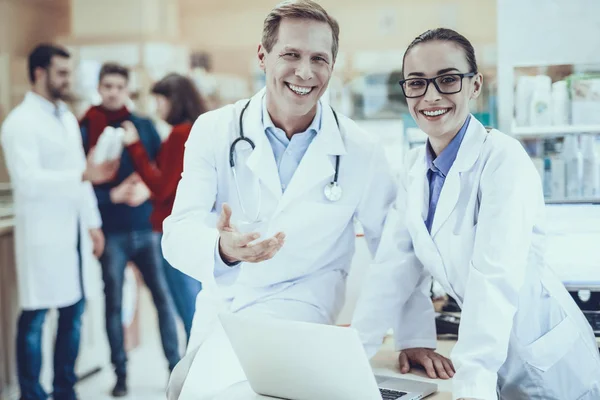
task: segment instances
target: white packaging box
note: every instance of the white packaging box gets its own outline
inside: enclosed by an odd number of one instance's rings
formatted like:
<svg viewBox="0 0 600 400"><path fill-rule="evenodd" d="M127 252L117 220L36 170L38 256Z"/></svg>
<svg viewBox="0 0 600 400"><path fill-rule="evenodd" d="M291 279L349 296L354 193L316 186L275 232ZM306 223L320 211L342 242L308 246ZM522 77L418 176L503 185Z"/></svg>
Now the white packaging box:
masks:
<svg viewBox="0 0 600 400"><path fill-rule="evenodd" d="M572 121L572 125L585 125L600 124L600 78L594 78L590 79L576 79L571 82L571 91Z"/></svg>

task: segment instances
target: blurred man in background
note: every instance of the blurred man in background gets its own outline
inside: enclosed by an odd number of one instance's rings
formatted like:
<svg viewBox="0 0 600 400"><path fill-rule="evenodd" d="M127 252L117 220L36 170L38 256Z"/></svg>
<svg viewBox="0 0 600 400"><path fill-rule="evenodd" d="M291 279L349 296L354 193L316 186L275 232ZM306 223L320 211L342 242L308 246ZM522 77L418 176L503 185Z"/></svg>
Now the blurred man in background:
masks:
<svg viewBox="0 0 600 400"><path fill-rule="evenodd" d="M152 295L158 314L161 337L164 351L170 371L174 368L180 357L179 353L173 301L169 292L163 266L163 260L160 248L160 235L152 230L150 219L152 208L149 198L149 192L134 172L134 165L128 152L122 152L120 160L120 167L115 179L105 184L94 186L103 221L103 230L106 237L106 249L101 259L105 292L107 333L111 349L111 360L115 367L117 381L112 393L116 398L127 395L126 377L127 373L126 366L127 359L124 344L124 334L122 322L122 309L124 273L128 261L133 261L140 271ZM159 134L151 121L131 113L125 105L128 98L129 71L126 67L113 63L108 63L102 66L99 76L99 90L102 100L102 104L89 109L80 123L84 146L87 151L95 146L101 134L107 126L120 127L127 121L131 122L139 133L140 140L150 159L154 160L161 145Z"/></svg>
<svg viewBox="0 0 600 400"><path fill-rule="evenodd" d="M90 182L101 183L113 178L118 166L118 161L94 165L91 154L86 161L76 118L62 101L67 98L71 77L70 55L65 49L51 45L39 45L29 56L29 74L32 85L23 102L10 113L2 127L1 139L13 188L15 219L15 243L18 286L22 311L18 322L17 345L17 368L22 400L46 399L48 396L39 382L42 362L42 329L48 309L58 308L59 316L54 355L54 400L72 400L77 398L73 388L77 380L74 369L79 350L81 319L84 308L83 273L93 254L98 257L103 253L104 243L97 203Z"/></svg>

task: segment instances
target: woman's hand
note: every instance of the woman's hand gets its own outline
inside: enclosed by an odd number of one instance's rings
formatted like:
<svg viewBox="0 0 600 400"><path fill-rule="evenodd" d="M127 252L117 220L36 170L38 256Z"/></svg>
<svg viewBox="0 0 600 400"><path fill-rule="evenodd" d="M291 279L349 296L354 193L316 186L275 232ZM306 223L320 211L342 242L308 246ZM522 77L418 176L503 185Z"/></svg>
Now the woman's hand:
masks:
<svg viewBox="0 0 600 400"><path fill-rule="evenodd" d="M122 123L122 127L124 130L123 141L123 145L128 146L140 140L138 132L134 124L130 121L125 121Z"/></svg>
<svg viewBox="0 0 600 400"><path fill-rule="evenodd" d="M455 371L451 360L435 352L434 350L425 348L413 348L403 350L399 355L399 365L401 373L404 374L409 372L412 366L419 365L425 369L429 378L436 379L448 379L454 376Z"/></svg>

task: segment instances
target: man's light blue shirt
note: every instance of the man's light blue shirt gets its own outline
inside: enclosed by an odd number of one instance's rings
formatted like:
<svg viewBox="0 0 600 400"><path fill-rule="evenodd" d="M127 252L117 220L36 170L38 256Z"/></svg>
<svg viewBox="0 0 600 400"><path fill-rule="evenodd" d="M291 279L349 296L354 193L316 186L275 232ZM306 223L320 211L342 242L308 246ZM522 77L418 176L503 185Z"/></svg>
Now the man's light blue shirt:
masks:
<svg viewBox="0 0 600 400"><path fill-rule="evenodd" d="M468 127L471 118L469 115L465 122L457 134L437 158L428 140L426 148L426 160L428 168L427 175L429 186L429 208L425 224L430 233L436 209L441 191L447 175L451 168L457 156L459 149Z"/></svg>
<svg viewBox="0 0 600 400"><path fill-rule="evenodd" d="M322 115L322 107L320 102L317 103L317 108L315 116L310 126L304 132L293 134L291 141L282 129L276 127L272 121L266 107L266 97L263 95L261 118L266 135L271 145L277 166L280 179L282 192L284 192L308 148L314 138L321 129ZM219 252L219 247L218 242L215 248L215 260L217 260L215 267L215 276L218 276L225 272L229 271L231 267L239 265L241 263L226 264L222 259Z"/></svg>
<svg viewBox="0 0 600 400"><path fill-rule="evenodd" d="M317 103L317 108L315 116L310 126L303 132L294 134L290 141L284 131L274 125L267 110L266 103L266 97L262 98L262 120L266 135L271 145L276 162L280 179L282 192L284 193L290 182L292 177L313 139L321 129L322 111L322 107L320 102Z"/></svg>

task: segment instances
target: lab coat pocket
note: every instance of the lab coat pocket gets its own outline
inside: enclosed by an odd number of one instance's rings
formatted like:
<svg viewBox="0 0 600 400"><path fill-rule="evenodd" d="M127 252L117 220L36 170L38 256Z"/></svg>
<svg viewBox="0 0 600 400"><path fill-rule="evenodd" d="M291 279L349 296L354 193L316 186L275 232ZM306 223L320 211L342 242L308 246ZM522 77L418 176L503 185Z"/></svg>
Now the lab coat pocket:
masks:
<svg viewBox="0 0 600 400"><path fill-rule="evenodd" d="M563 320L535 341L524 348L523 358L530 365L544 372L546 372L567 354L571 349L580 336L577 327L570 317L566 316Z"/></svg>
<svg viewBox="0 0 600 400"><path fill-rule="evenodd" d="M304 228L303 231L312 235L317 235L328 236L333 232L338 232L346 227L351 222L355 208L349 205L333 203L313 202L307 202L298 209L298 215L302 217L296 216L297 222Z"/></svg>
<svg viewBox="0 0 600 400"><path fill-rule="evenodd" d="M303 202L297 207L278 217L278 229L286 233L286 245L289 249L293 248L296 259L307 266L320 268L323 264L319 263L315 264L315 260L337 247L354 245L354 235L345 236L353 242L347 243L339 239L341 234L352 222L354 208L350 206L334 203ZM332 259L339 255L340 250L327 255ZM333 237L338 242L332 241Z"/></svg>
<svg viewBox="0 0 600 400"><path fill-rule="evenodd" d="M77 241L77 214L69 211L62 207L50 204L46 207L29 207L23 215L25 231L25 236L28 244L34 246L43 246L54 245L67 246L76 245Z"/></svg>

